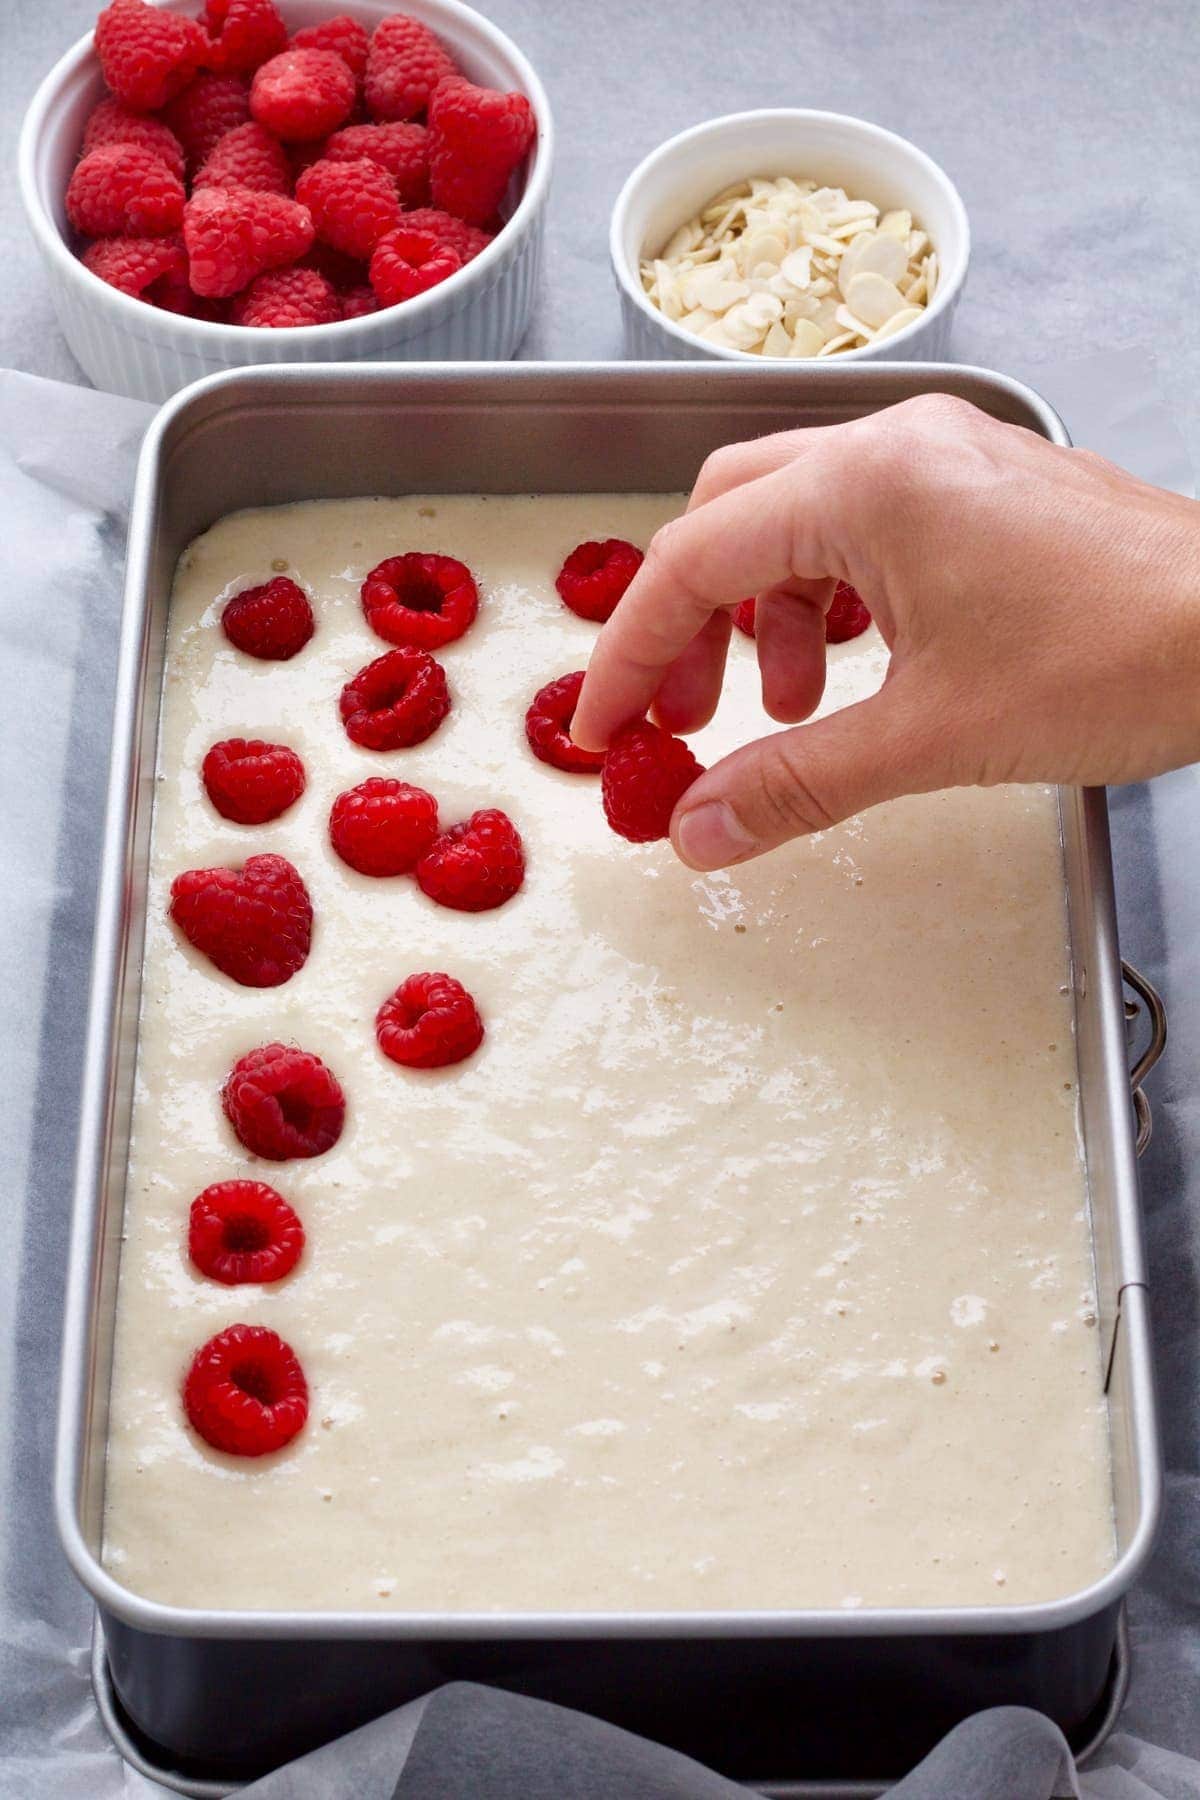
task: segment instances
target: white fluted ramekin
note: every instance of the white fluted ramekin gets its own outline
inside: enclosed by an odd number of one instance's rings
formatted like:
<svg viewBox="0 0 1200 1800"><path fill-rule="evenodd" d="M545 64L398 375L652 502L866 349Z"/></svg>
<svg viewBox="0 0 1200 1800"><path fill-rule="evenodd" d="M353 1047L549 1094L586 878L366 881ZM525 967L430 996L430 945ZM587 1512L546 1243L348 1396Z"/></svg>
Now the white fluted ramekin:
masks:
<svg viewBox="0 0 1200 1800"><path fill-rule="evenodd" d="M534 109L538 134L512 215L496 240L462 271L415 299L356 320L282 330L234 326L180 317L118 292L88 271L72 252L65 214L65 192L88 114L105 92L90 34L75 45L46 76L28 108L19 142L18 167L23 202L46 267L58 320L73 354L97 388L159 402L197 378L230 368L261 363L375 360L503 360L511 357L528 326L538 281L553 148L553 123L546 94L532 66L507 36L461 0L404 0L403 10L436 30L468 77L485 85L524 93ZM339 11L351 13L369 26L397 9L392 0L285 0L282 9L292 30ZM196 0L166 0L172 10L196 11Z"/></svg>
<svg viewBox="0 0 1200 1800"><path fill-rule="evenodd" d="M935 299L915 321L879 342L823 358L805 359L807 366L873 358L946 360L951 320L966 280L971 234L964 204L950 177L924 152L891 131L851 116L806 109L748 111L713 119L671 138L644 160L628 178L616 202L611 222L610 252L621 301L627 355L641 359L714 359L762 363L767 358L705 340L665 317L644 292L640 272L641 259L654 255L676 230L727 186L754 176L805 176L875 202L883 210L907 208L929 237L940 261Z"/></svg>

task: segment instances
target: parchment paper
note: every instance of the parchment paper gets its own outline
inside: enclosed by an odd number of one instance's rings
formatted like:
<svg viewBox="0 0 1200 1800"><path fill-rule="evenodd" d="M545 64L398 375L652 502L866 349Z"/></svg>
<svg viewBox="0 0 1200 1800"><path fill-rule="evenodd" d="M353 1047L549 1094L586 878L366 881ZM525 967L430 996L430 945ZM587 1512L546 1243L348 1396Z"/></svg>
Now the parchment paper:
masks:
<svg viewBox="0 0 1200 1800"><path fill-rule="evenodd" d="M90 391L0 371L0 515L5 531L0 592L0 799L6 878L0 885L0 1141L4 1172L0 1214L0 1795L30 1800L104 1800L162 1792L126 1770L108 1745L91 1699L86 1660L91 1608L61 1559L50 1511L50 1481L63 1271L103 786L105 778L126 507L136 449L151 409ZM1173 1041L1152 1086L1157 1128L1143 1171L1168 1472L1167 1522L1149 1575L1133 1596L1134 1679L1121 1730L1080 1785L1095 1800L1193 1799L1200 1783L1200 1403L1200 791L1194 769L1113 796L1123 949L1166 993ZM1159 394L1150 357L1124 351L1074 364L1021 369L1061 411L1076 440L1177 491L1192 491L1183 444ZM361 1733L355 1751L329 1752L303 1789L292 1773L279 1795L366 1796L368 1785L339 1786L339 1769L365 1782Z"/></svg>

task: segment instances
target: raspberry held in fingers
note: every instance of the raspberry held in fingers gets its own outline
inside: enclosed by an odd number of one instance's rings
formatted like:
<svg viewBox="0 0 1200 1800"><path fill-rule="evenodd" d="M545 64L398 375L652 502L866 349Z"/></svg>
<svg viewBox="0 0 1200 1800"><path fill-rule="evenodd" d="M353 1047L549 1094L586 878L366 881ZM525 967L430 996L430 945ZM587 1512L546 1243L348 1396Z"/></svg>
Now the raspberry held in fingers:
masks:
<svg viewBox="0 0 1200 1800"><path fill-rule="evenodd" d="M439 554L410 552L388 558L372 569L362 584L361 599L367 622L379 636L390 642L434 650L461 637L474 621L478 607L478 588L470 571L461 561Z"/></svg>
<svg viewBox="0 0 1200 1800"><path fill-rule="evenodd" d="M258 825L278 817L295 803L305 789L305 772L300 757L288 747L264 741L235 738L215 743L204 758L202 776L208 797L221 816L236 823Z"/></svg>
<svg viewBox="0 0 1200 1800"><path fill-rule="evenodd" d="M838 644L849 641L865 632L872 623L871 614L855 588L848 583L838 580L833 600L825 618L825 634L827 643Z"/></svg>
<svg viewBox="0 0 1200 1800"><path fill-rule="evenodd" d="M484 1024L472 997L462 984L446 973L422 973L409 976L381 1006L376 1017L376 1034L380 1049L392 1061L403 1066L430 1070L460 1062L477 1050L484 1036Z"/></svg>
<svg viewBox="0 0 1200 1800"><path fill-rule="evenodd" d="M583 750L570 738L570 728L584 679L585 671L576 671L548 683L536 694L527 711L525 720L526 738L535 756L552 767L571 773L598 773L604 765L605 753Z"/></svg>
<svg viewBox="0 0 1200 1800"><path fill-rule="evenodd" d="M274 1162L325 1154L339 1139L345 1122L345 1101L341 1086L329 1068L316 1055L277 1041L247 1053L237 1060L222 1089L223 1110L241 1144L252 1153Z"/></svg>
<svg viewBox="0 0 1200 1800"><path fill-rule="evenodd" d="M269 1328L237 1323L213 1337L195 1353L183 1385L183 1406L192 1429L212 1448L235 1456L256 1457L281 1450L301 1431L308 1417L308 1386L299 1361L290 1346Z"/></svg>
<svg viewBox="0 0 1200 1800"><path fill-rule="evenodd" d="M234 1179L212 1184L192 1201L189 1218L188 1246L190 1258L200 1273L226 1286L277 1282L291 1272L302 1254L306 1238L299 1218L287 1201L270 1185L254 1180Z"/></svg>
<svg viewBox="0 0 1200 1800"><path fill-rule="evenodd" d="M633 842L649 842L667 837L673 810L681 797L704 770L684 741L644 721L617 734L605 757L601 775L601 789L605 813L612 830Z"/></svg>
<svg viewBox="0 0 1200 1800"><path fill-rule="evenodd" d="M733 612L733 623L736 629L753 640L756 632L756 597L749 597L738 603Z"/></svg>
<svg viewBox="0 0 1200 1800"><path fill-rule="evenodd" d="M556 588L565 605L580 617L599 623L607 621L641 566L643 553L624 539L582 542L567 558L556 580Z"/></svg>
<svg viewBox="0 0 1200 1800"><path fill-rule="evenodd" d="M406 645L384 654L358 672L345 686L340 697L340 711L348 737L365 748L378 751L410 747L429 738L449 712L451 703L444 670L427 652Z"/></svg>

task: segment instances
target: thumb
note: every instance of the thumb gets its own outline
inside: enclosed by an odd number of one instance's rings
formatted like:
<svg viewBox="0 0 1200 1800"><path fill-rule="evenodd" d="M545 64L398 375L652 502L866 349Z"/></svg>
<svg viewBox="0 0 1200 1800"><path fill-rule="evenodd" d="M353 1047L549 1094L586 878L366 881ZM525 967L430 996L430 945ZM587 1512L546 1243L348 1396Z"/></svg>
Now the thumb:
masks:
<svg viewBox="0 0 1200 1800"><path fill-rule="evenodd" d="M743 862L799 836L823 830L866 808L908 792L924 792L953 783L953 733L935 727L927 708L899 675L869 699L839 710L815 722L769 735L741 748L712 767L685 792L673 816L671 835L678 856L693 869L708 870Z"/></svg>

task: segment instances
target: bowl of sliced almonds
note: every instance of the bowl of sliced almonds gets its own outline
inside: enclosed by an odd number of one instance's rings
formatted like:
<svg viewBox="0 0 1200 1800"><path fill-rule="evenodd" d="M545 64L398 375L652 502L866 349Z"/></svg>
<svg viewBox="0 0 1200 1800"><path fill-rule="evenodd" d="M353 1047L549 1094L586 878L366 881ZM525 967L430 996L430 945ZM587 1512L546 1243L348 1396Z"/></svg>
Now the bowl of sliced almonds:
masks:
<svg viewBox="0 0 1200 1800"><path fill-rule="evenodd" d="M830 360L844 357L937 358L946 354L951 317L964 286L971 238L965 207L950 177L922 150L890 131L850 116L798 108L732 114L695 127L662 144L628 178L614 208L609 246L622 303L627 354L637 358Z"/></svg>

